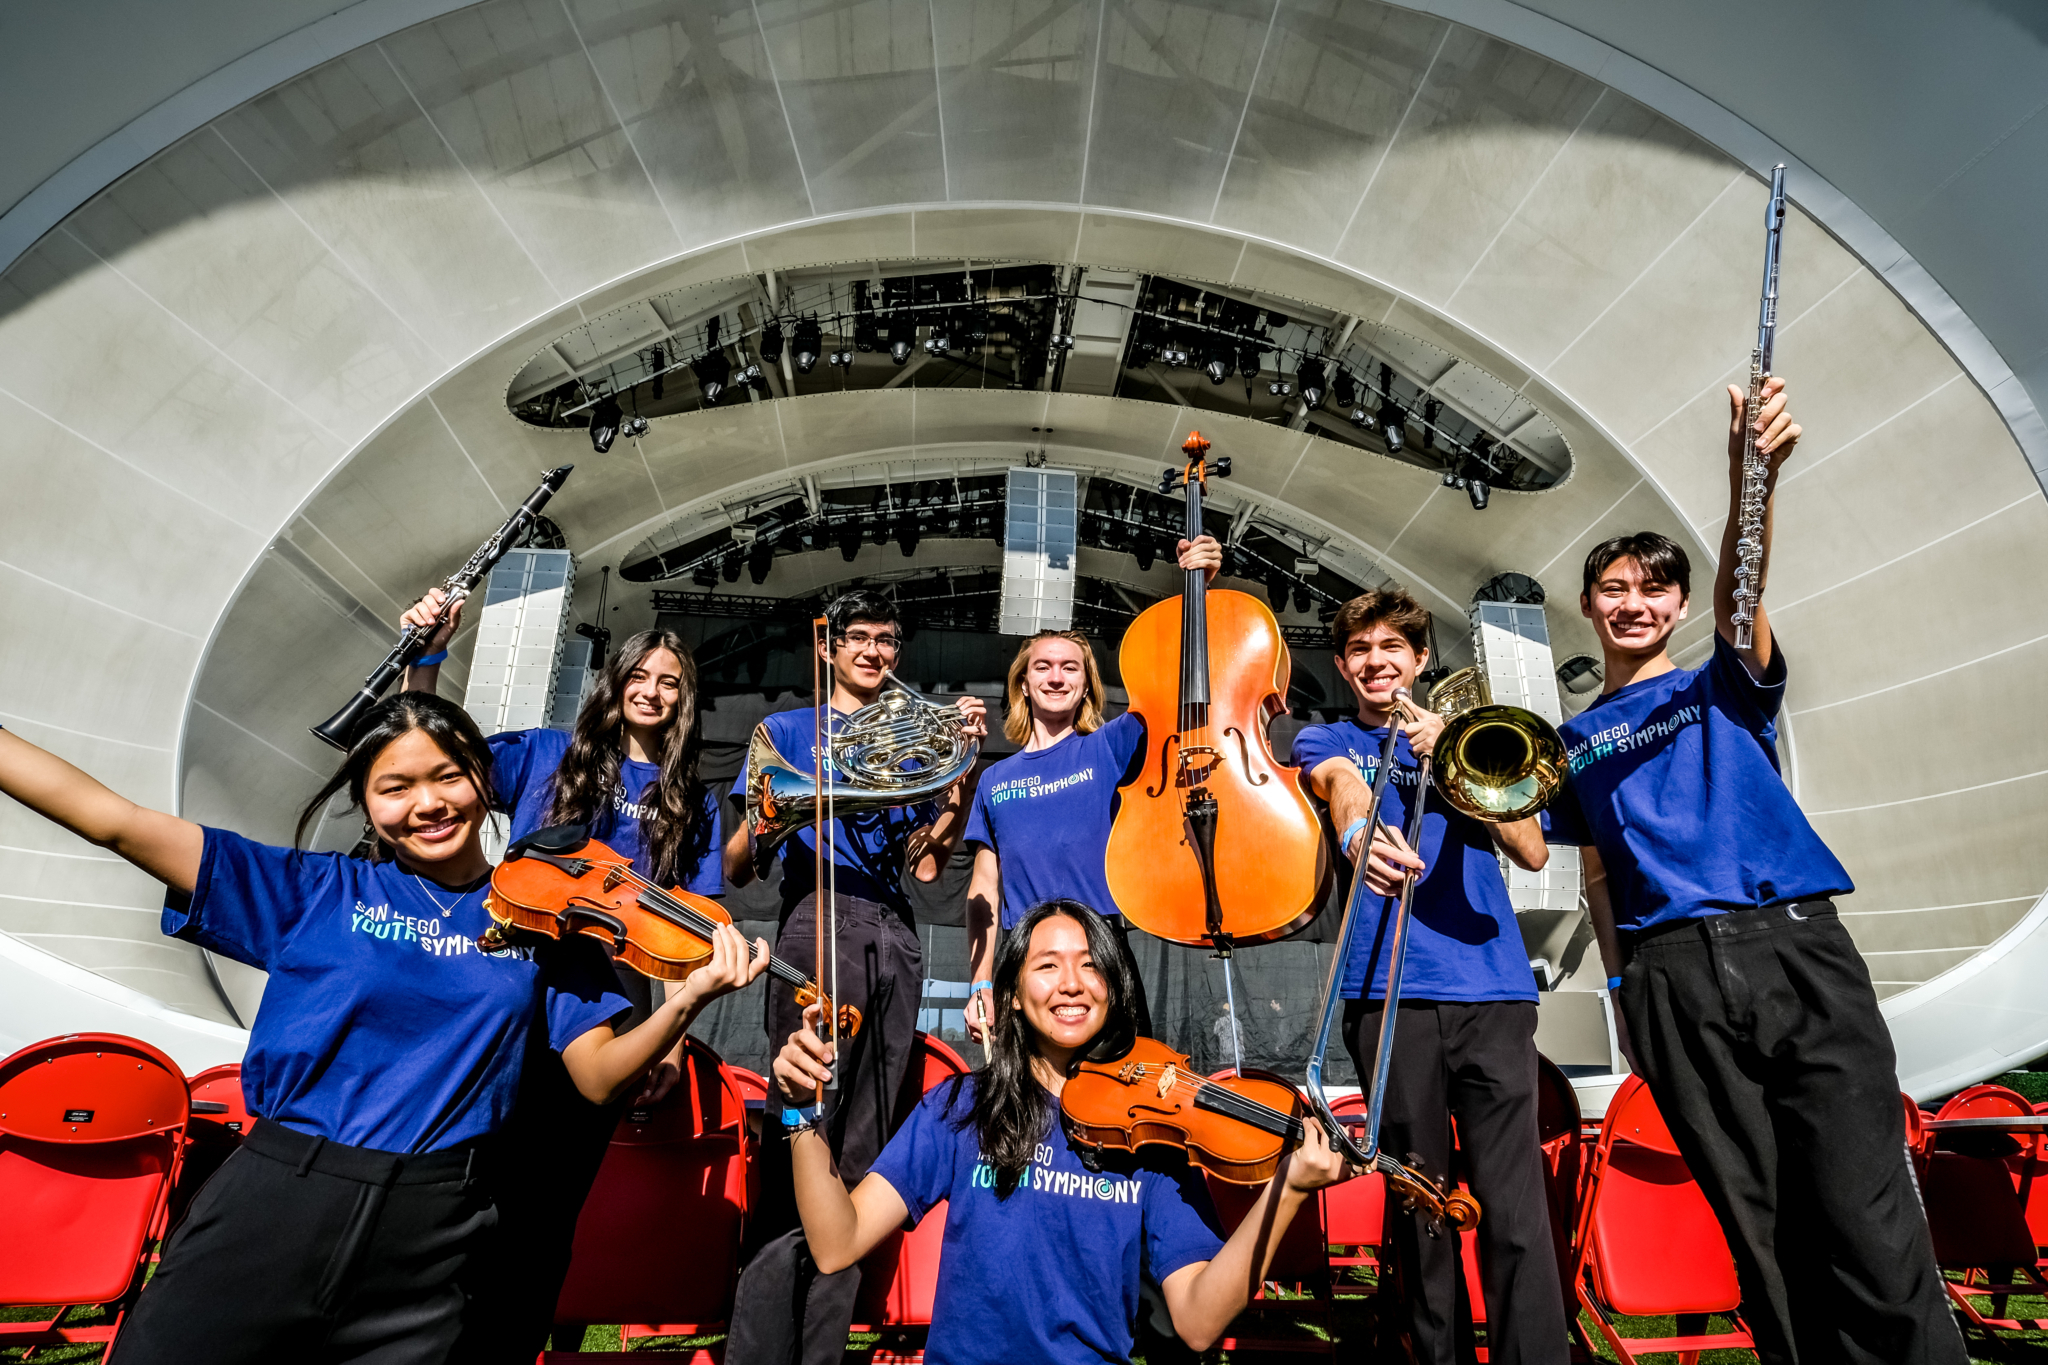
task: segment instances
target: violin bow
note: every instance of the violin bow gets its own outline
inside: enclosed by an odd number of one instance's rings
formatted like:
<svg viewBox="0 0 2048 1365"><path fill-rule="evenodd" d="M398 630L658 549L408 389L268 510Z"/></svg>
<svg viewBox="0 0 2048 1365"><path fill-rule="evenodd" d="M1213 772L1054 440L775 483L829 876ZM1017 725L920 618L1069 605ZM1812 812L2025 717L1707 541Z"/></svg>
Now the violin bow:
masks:
<svg viewBox="0 0 2048 1365"><path fill-rule="evenodd" d="M838 1089L838 991L836 917L836 844L828 853L828 841L836 841L836 813L829 810L838 784L825 776L831 753L831 686L834 677L828 659L832 646L829 618L822 616L813 620L814 752L814 972L822 990L828 978L831 1007L823 1011L821 1022L826 1042L835 1050L830 1076L819 1088L817 1102L822 1116L828 1092Z"/></svg>

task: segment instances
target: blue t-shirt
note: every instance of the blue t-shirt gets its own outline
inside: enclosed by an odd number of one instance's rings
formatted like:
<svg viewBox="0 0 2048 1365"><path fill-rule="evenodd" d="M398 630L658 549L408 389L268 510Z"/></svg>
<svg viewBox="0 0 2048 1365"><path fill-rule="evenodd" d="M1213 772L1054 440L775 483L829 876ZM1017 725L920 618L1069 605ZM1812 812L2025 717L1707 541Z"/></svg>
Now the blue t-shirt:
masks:
<svg viewBox="0 0 2048 1365"><path fill-rule="evenodd" d="M1158 1283L1186 1265L1212 1260L1223 1245L1205 1183L1180 1154L1155 1147L1094 1174L1085 1169L1056 1119L1011 1196L997 1199L993 1169L982 1162L971 1115L973 1078L958 1086L943 1085L931 1091L870 1167L905 1200L913 1224L941 1200L949 1200L925 1359L933 1365L1042 1365L1059 1361L1089 1365L1129 1360L1140 1301L1140 1275Z"/></svg>
<svg viewBox="0 0 2048 1365"><path fill-rule="evenodd" d="M1018 752L988 767L979 783L964 836L967 842L987 847L998 855L1001 875L1000 927L1010 929L1037 905L1058 898L1074 899L1108 916L1119 912L1106 883L1105 854L1118 798L1118 786L1133 757L1144 747L1145 727L1141 717L1127 712L1088 734L1071 733L1044 750Z"/></svg>
<svg viewBox="0 0 2048 1365"><path fill-rule="evenodd" d="M1853 891L1848 873L1811 827L1781 778L1774 725L1787 677L1784 652L1776 648L1765 680L1754 681L1728 641L1717 634L1713 658L1696 670L1668 672L1604 695L1561 727L1573 778L1551 806L1551 842L1596 846L1606 870L1615 924L1625 930Z"/></svg>
<svg viewBox="0 0 2048 1365"><path fill-rule="evenodd" d="M901 884L909 834L937 820L937 805L930 801L844 815L832 822L834 881L839 894L884 905L908 920L914 913ZM815 774L817 710L807 709L771 713L762 720L776 749L797 773ZM807 822L778 850L782 861L781 892L785 907L792 906L813 890L816 876L816 849L813 826ZM744 798L750 777L750 756L732 787L733 796ZM845 715L828 707L830 733L836 734L843 726Z"/></svg>
<svg viewBox="0 0 2048 1365"><path fill-rule="evenodd" d="M402 871L398 866L259 844L227 831L207 827L197 884L189 900L175 892L163 909L163 931L268 972L269 978L242 1065L242 1086L251 1111L291 1129L339 1143L401 1153L433 1152L490 1134L506 1123L517 1091L529 1029L544 1004L550 1045L557 1050L630 1009L601 948L585 939L483 953L475 941L492 923L483 906L487 887L456 893Z"/></svg>
<svg viewBox="0 0 2048 1365"><path fill-rule="evenodd" d="M1455 810L1439 793L1424 808L1421 853L1427 868L1414 890L1400 998L1459 1002L1534 1001L1537 997L1527 952L1507 894L1489 825ZM1308 773L1330 758L1341 758L1360 766L1369 784L1376 774L1386 727L1365 728L1354 715L1335 723L1306 727L1293 739L1292 763ZM1368 898L1351 930L1351 947L1342 990L1347 999L1361 996L1369 963L1373 971L1369 998L1384 998L1394 898ZM1398 741L1394 765L1378 818L1405 833L1420 771L1405 734Z"/></svg>
<svg viewBox="0 0 2048 1365"><path fill-rule="evenodd" d="M571 735L551 728L502 732L488 737L493 759L492 782L500 802L511 811L510 837L515 840L546 826L554 792L553 778L571 742ZM630 860L642 876L655 877L645 849L643 821L654 809L641 800L659 777L659 766L622 757L619 784L613 789L608 805L590 825L590 835ZM707 785L698 818L693 821L678 857L674 883L700 895L717 896L724 892L722 856L722 813L716 792Z"/></svg>

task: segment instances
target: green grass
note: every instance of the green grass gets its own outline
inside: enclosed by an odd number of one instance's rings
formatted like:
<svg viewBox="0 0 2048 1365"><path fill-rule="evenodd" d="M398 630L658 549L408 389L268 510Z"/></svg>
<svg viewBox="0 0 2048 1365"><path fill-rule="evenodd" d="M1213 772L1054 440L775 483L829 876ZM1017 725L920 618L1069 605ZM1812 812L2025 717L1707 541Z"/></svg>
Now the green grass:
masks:
<svg viewBox="0 0 2048 1365"><path fill-rule="evenodd" d="M1992 1079L1994 1083L2006 1086L2018 1092L2031 1103L2038 1104L2048 1099L2048 1071L2023 1070L2005 1073Z"/></svg>

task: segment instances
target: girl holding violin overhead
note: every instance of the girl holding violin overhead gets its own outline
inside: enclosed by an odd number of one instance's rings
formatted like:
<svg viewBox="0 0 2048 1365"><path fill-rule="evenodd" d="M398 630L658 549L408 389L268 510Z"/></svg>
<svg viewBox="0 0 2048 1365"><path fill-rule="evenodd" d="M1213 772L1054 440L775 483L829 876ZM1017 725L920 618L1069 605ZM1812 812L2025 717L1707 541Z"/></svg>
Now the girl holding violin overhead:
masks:
<svg viewBox="0 0 2048 1365"><path fill-rule="evenodd" d="M1346 1168L1313 1123L1304 1144L1286 1156L1234 1234L1221 1236L1203 1179L1177 1149L1147 1145L1138 1156L1107 1151L1091 1171L1059 1122L1059 1096L1073 1064L1096 1051L1114 1056L1135 1037L1130 961L1100 915L1066 900L1038 906L1004 937L996 960L994 993L1000 1017L985 1069L931 1092L849 1193L826 1145L799 1108L786 1116L798 1204L812 1253L823 1271L853 1266L888 1234L949 1201L926 1359L935 1365L1126 1361L1131 1357L1142 1276L1159 1285L1177 1334L1196 1351L1217 1341L1260 1283L1289 1224L1315 1190L1345 1178ZM773 1064L775 1082L787 1105L807 1106L832 1067L829 1046L807 1028L794 1031Z"/></svg>
<svg viewBox="0 0 2048 1365"><path fill-rule="evenodd" d="M450 1358L464 1309L458 1276L494 1235L495 1137L509 1117L531 1030L542 1030L583 1096L602 1104L627 1093L678 1040L708 1000L750 982L765 966L730 925L717 932L711 960L638 1029L614 1031L629 1007L596 945L566 942L485 952L477 941L492 924L483 904L491 870L478 836L491 802L490 751L473 721L452 701L406 692L371 709L342 767L301 814L300 835L333 794L345 788L372 825L377 854L370 860L270 846L135 805L68 763L8 732L0 732L0 791L166 883L165 931L269 972L243 1065L244 1096L258 1119L239 1151L206 1186L171 1239L111 1353L115 1365L205 1360L436 1362Z"/></svg>
<svg viewBox="0 0 2048 1365"><path fill-rule="evenodd" d="M998 922L1005 932L1015 927L1030 907L1060 898L1096 908L1120 937L1128 932L1105 880L1104 857L1122 776L1145 743L1144 720L1131 712L1104 723L1104 688L1092 647L1079 631L1043 631L1025 641L1008 669L1005 734L1022 749L988 767L978 783L964 838L975 851L967 908L973 988L966 1014L969 1037L985 1043L995 1016L991 991ZM1180 568L1202 570L1212 580L1221 565L1221 547L1212 536L1178 542ZM1139 1032L1150 1032L1142 982L1137 983L1133 1006Z"/></svg>

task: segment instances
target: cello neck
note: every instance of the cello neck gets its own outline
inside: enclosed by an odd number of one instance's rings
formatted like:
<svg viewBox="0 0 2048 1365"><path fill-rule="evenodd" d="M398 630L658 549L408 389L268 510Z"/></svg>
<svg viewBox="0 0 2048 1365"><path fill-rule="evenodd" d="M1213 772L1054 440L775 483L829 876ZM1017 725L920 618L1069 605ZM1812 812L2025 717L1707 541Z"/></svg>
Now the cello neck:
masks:
<svg viewBox="0 0 2048 1365"><path fill-rule="evenodd" d="M1184 731L1205 726L1210 698L1210 682L1206 604L1206 574L1202 569L1185 569L1182 602L1181 673L1180 682L1180 728ZM1199 454L1189 464L1185 478L1186 520L1185 537L1191 542L1202 533L1203 461Z"/></svg>

